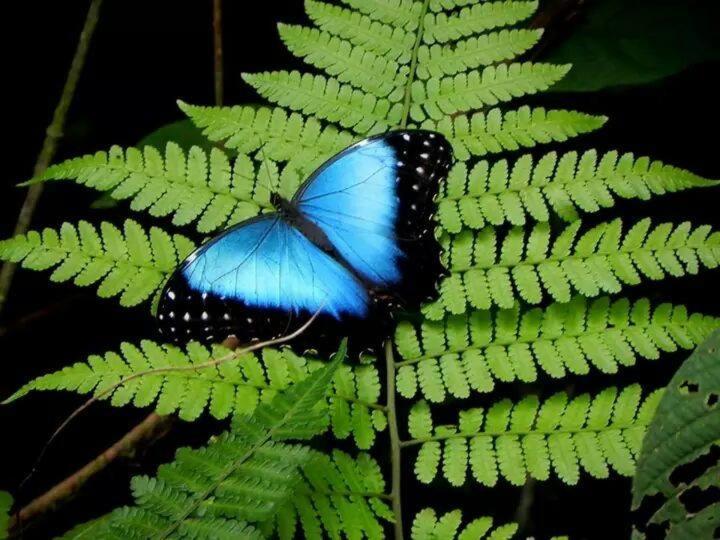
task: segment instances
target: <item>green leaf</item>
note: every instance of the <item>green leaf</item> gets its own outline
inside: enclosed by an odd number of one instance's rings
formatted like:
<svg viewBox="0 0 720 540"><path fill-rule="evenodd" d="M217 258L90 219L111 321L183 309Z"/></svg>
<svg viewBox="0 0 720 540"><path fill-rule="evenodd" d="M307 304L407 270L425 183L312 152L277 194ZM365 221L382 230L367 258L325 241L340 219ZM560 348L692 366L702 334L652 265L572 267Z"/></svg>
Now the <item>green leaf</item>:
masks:
<svg viewBox="0 0 720 540"><path fill-rule="evenodd" d="M715 332L685 361L671 380L653 416L652 411L645 411L643 415L652 420L643 443L633 483L633 508L647 504L652 513L648 523L662 526L671 537L692 536L696 538L711 538L720 524L720 504L709 497L699 506L687 507L692 491L697 493L691 500L701 501L704 491L720 488L720 462L717 457L720 446L720 332Z"/></svg>
<svg viewBox="0 0 720 540"><path fill-rule="evenodd" d="M12 496L8 493L0 490L0 539L5 539L8 535L8 528L10 520L13 501Z"/></svg>
<svg viewBox="0 0 720 540"><path fill-rule="evenodd" d="M518 527L515 523L510 523L493 528L493 519L489 517L477 518L462 526L462 512L458 510L450 511L439 517L433 508L424 508L414 516L410 537L414 540L479 540L484 538L495 540L514 538Z"/></svg>
<svg viewBox="0 0 720 540"><path fill-rule="evenodd" d="M716 21L720 18L720 11L716 3L702 0L640 0L629 3L622 0L604 0L588 4L571 36L544 56L548 61L573 64L574 68L567 78L553 88L557 91L595 91L614 86L646 84L679 72L694 64L720 58L720 41L717 37Z"/></svg>

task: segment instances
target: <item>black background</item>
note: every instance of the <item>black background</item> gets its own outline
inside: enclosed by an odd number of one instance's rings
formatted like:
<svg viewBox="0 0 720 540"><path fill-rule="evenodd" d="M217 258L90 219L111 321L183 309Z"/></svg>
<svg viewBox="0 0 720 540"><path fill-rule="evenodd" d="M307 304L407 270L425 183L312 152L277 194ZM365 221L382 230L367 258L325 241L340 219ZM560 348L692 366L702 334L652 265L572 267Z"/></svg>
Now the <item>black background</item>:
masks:
<svg viewBox="0 0 720 540"><path fill-rule="evenodd" d="M101 18L55 161L119 144L132 145L159 126L183 118L174 100L200 104L212 104L211 1L107 1L102 9ZM88 3L74 0L65 2L16 2L4 4L2 43L4 91L2 118L5 132L0 173L0 236L10 236L24 192L13 185L28 178L61 89ZM154 336L154 326L146 309L124 310L113 301L97 299L92 290L78 290L70 285L48 284L46 273L19 271L0 323L0 397L6 397L31 378L115 347L123 340L132 341ZM607 115L612 119L601 132L571 142L563 147L632 150L710 177L720 178L718 150L717 64L703 64L662 82L638 88L574 95L546 95L529 101ZM593 480L583 474L580 487L567 486L556 480L536 484L525 534L544 537L565 532L575 538L620 538L629 535L629 479ZM259 97L239 79L242 72L301 67L277 39L275 22L303 22L301 1L285 2L225 2L225 46L226 104L258 102ZM156 464L171 459L174 448L182 444L199 445L222 426L207 420L191 425L178 423L167 437L133 459L118 462L92 480L75 500L27 533L26 538L48 538L129 500L128 477L139 472L152 472ZM34 394L0 410L0 488L13 492L51 432L82 399L66 393ZM25 502L77 469L146 416L147 411L112 409L102 404L89 411L61 436L19 502ZM404 477L406 520L418 509L431 504L440 509L464 508L467 516L495 515L501 523L513 519L521 491L503 481L491 491L471 482L462 489L450 489L444 480L419 488L407 466ZM622 202L614 209L588 217L592 223L618 214L630 223L646 215L669 221L720 224L718 208L719 187L657 198L652 203ZM67 182L47 188L33 223L33 229L81 219L121 221L127 206L103 213L88 207L97 195ZM700 275L627 289L629 297L686 303L691 310L718 315L717 271L705 271ZM639 380L653 388L666 382L685 354L680 352L655 362L643 360L617 378L598 375L533 388L544 394L569 387L575 393ZM516 397L530 389L514 386L497 388L501 396ZM385 454L382 443L374 451Z"/></svg>

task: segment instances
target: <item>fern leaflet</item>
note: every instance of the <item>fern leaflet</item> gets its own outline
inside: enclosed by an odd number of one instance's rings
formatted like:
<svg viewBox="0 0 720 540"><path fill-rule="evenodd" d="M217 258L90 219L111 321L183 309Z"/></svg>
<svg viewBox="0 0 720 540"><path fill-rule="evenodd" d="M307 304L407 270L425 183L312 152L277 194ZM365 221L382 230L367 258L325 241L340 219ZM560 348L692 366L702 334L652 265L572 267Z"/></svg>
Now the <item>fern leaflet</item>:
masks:
<svg viewBox="0 0 720 540"><path fill-rule="evenodd" d="M661 390L642 398L640 385L632 385L619 392L613 388L606 389L594 397L584 394L571 399L564 393L555 394L541 403L536 396L529 396L516 403L506 399L496 403L486 411L480 408L460 411L458 425L434 427L430 409L425 401L416 402L410 413L409 430L412 440L403 444L407 446L420 445L415 465L415 474L422 483L429 483L436 477L439 469L451 485L459 486L466 482L468 467L477 482L493 487L501 476L514 485L522 485L528 477L547 481L552 470L566 484L577 484L582 469L595 478L608 478L610 468L625 476L632 475L636 457L640 450L643 436L661 396Z"/></svg>
<svg viewBox="0 0 720 540"><path fill-rule="evenodd" d="M101 223L99 233L96 227L83 220L76 225L64 223L59 232L48 228L40 232L33 231L0 242L0 260L21 263L24 268L35 270L45 270L55 267L50 279L56 282L72 280L76 286L98 285L98 295L104 299L120 295L120 305L133 306L147 299L158 289L165 279L196 246L185 237L177 234L172 236L157 227L151 227L148 233L133 220L126 220L122 231L108 222Z"/></svg>
<svg viewBox="0 0 720 540"><path fill-rule="evenodd" d="M131 405L138 407L154 406L159 414L178 414L181 419L192 422L205 411L219 420L234 415L252 414L258 404L272 400L277 393L287 389L324 365L323 361L297 356L288 349L279 350L266 348L259 354L247 354L215 367L177 371L171 369L204 364L210 360L227 356L231 351L217 345L211 350L195 342L189 343L184 350L175 346L144 340L138 346L123 342L119 352L108 352L101 356L93 355L88 360L42 376L28 383L3 403L8 403L35 391L65 390L83 394L100 393L132 375L156 369L170 369L166 372L145 375L126 382L103 397L116 407ZM370 364L355 367L341 366L335 373L332 392L329 397L329 415L334 436L344 439L352 435L358 447L365 449L373 445L377 431L385 428L386 420L383 407L378 404L380 389L378 370Z"/></svg>
<svg viewBox="0 0 720 540"><path fill-rule="evenodd" d="M13 501L12 496L8 493L0 490L0 540L5 540L8 536L8 529Z"/></svg>
<svg viewBox="0 0 720 540"><path fill-rule="evenodd" d="M489 517L478 518L462 526L462 512L458 510L450 511L438 517L434 509L426 508L415 514L412 526L411 535L412 540L483 540L508 540L514 537L518 529L517 523L510 523L497 527L493 527L493 519Z"/></svg>
<svg viewBox="0 0 720 540"><path fill-rule="evenodd" d="M479 311L448 317L441 321L425 321L417 328L408 322L401 322L396 329L395 344L404 361L398 362L397 391L406 398L414 397L418 391L431 402L443 402L448 394L460 398L467 398L471 392L492 392L496 382L535 382L540 370L555 378L566 377L568 373L584 375L590 373L591 367L606 373L616 373L621 366L634 365L637 358L658 359L661 353L694 348L716 329L720 328L720 319L699 314L688 315L686 307L663 304L653 307L646 298L632 303L626 299L611 301L606 296L592 301L576 296L567 304L553 304L543 309L506 309L495 312Z"/></svg>
<svg viewBox="0 0 720 540"><path fill-rule="evenodd" d="M442 282L440 300L424 307L423 311L428 318L438 320L447 312L458 314L464 313L467 307L486 309L492 306L510 308L521 299L531 304L539 304L546 295L559 302L570 302L573 289L585 297L594 297L603 293L617 293L626 285L637 285L644 277L653 280L663 279L666 275L677 276L697 273L701 267L714 268L720 264L720 233L711 231L708 225L693 229L688 222L675 226L667 222L653 227L649 219L640 220L623 235L621 220L617 220L600 224L579 235L581 223L576 221L554 237L547 223L536 224L527 234L521 227L512 228L502 239L494 228L486 227L474 233L466 229L456 236L446 236L443 241L446 255L452 274Z"/></svg>
<svg viewBox="0 0 720 540"><path fill-rule="evenodd" d="M448 232L457 233L464 227L478 229L488 225L500 225L508 222L514 225L524 225L529 218L543 222L548 221L552 213L569 222L579 218L578 211L595 212L614 205L614 197L648 199L652 196L697 187L715 186L717 182L704 179L686 171L644 158L636 158L630 153L619 156L617 152L610 152L598 159L596 151L592 150L579 156L575 151L559 156L553 151L534 163L530 155L522 156L511 165L504 159L494 162L480 161L470 171L464 163L457 164L450 174L438 207L439 222Z"/></svg>

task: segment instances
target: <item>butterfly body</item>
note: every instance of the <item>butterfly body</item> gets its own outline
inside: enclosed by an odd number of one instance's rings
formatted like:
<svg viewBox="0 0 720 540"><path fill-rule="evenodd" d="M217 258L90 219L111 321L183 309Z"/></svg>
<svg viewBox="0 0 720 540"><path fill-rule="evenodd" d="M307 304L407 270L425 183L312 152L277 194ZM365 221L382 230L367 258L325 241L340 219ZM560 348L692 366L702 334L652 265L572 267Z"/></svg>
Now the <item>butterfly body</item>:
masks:
<svg viewBox="0 0 720 540"><path fill-rule="evenodd" d="M272 338L285 334L317 312L317 318L299 345L332 349L342 336L351 336L351 342L362 348L373 346L388 332L394 308L414 309L436 295L437 281L444 271L440 259L440 248L434 236L434 201L440 183L447 174L452 158L450 146L441 134L419 131L392 132L361 141L329 160L304 183L290 201L274 194L270 199L277 212L257 216L228 229L193 252L167 282L157 307L161 331L175 340L198 339L204 341L221 340L233 334L242 342Z"/></svg>

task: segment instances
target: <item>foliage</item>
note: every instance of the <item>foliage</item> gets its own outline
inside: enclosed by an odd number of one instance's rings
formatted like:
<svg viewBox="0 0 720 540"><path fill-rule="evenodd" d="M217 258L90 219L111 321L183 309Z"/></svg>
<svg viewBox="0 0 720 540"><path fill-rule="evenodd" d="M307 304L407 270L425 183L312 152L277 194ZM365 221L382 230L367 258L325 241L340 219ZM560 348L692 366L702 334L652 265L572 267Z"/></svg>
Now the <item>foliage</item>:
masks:
<svg viewBox="0 0 720 540"><path fill-rule="evenodd" d="M633 505L636 509L642 504L648 508L644 515L651 515L648 523L666 532L668 538L694 537L711 538L720 526L720 502L710 494L720 487L720 360L720 332L715 332L686 360L671 380L648 429L648 433L643 443L633 484Z"/></svg>
<svg viewBox="0 0 720 540"><path fill-rule="evenodd" d="M215 418L223 419L233 415L252 414L259 403L271 401L277 393L292 387L324 364L321 360L297 356L288 349L279 350L266 348L259 354L248 353L210 368L187 369L194 365L200 366L212 359L232 358L232 352L218 345L210 349L195 342L189 343L184 349L171 345L145 340L138 346L123 342L119 353L113 351L89 357L87 361L74 364L54 373L44 375L30 382L4 402L8 403L33 391L66 390L83 394L104 392L108 389L117 388L102 397L117 407L127 406L146 407L153 404L159 414L177 413L182 420L193 421L206 411ZM352 435L358 447L366 449L373 445L376 431L384 429L386 421L382 406L378 405L380 386L377 368L371 365L355 366L342 366L336 371L329 400L329 415L333 432L341 440ZM122 384L123 380L132 376L137 377ZM142 376L137 376L149 371L155 371Z"/></svg>
<svg viewBox="0 0 720 540"><path fill-rule="evenodd" d="M440 286L440 299L398 323L394 341L400 360L388 353L389 372L398 372L385 386L409 399L409 440L397 440L395 395L385 395L388 406L380 405L380 372L372 365L322 367L323 361L270 349L207 369L199 364L228 352L191 343L182 348L148 341L129 345L33 380L10 399L38 389L96 393L133 375L106 396L117 406L150 406L192 421L206 411L218 420L232 416L234 428L198 450L179 450L176 461L132 482L137 503L78 531L111 531L118 537L278 537L383 538L385 523L397 518L387 502L399 503L399 485L387 490L378 463L367 454L324 453L278 439L309 437L329 425L337 438L353 437L358 448L368 449L388 422L392 448L418 449L415 473L424 484L441 474L453 485L464 485L469 472L482 486L494 486L502 478L514 485L555 477L574 485L583 471L596 478L633 474L636 455L661 393L635 385L572 397L560 392L542 400L533 394L513 401L493 395L494 406L461 410L456 425L435 425L428 401L453 410L451 399L495 391L496 382L537 382L545 374L558 381L596 371L609 373L670 351L692 348L720 325L720 320L668 304L603 296L644 281L696 273L720 265L720 234L706 226L658 224L642 218L626 229L616 218L585 227L579 217L613 207L619 199L641 199L718 183L649 158L615 152L541 152L510 158L493 155L567 141L602 127L606 117L522 103L522 98L545 91L564 77L570 66L535 62L520 58L541 39L541 31L518 26L536 12L537 1L411 0L305 1L310 25L279 25L281 40L311 69L247 74L243 78L271 104L210 107L179 103L181 109L212 144L112 149L54 165L31 183L66 178L128 202L131 210L165 218L197 235L216 231L271 209L271 190L288 197L321 162L364 136L399 127L436 129L454 146L456 163L438 198L438 232L449 273ZM100 296L121 295L121 305L132 305L149 297L194 245L183 237L126 221L124 233L106 223L98 230L83 222L0 242L0 259L16 261L31 269L55 268L52 279L99 285ZM517 532L514 523L493 528L489 517L461 525L461 513L424 509L414 519L412 538L510 538ZM282 411L295 410L304 402L300 433L282 429ZM392 457L395 482L402 464Z"/></svg>
<svg viewBox="0 0 720 540"><path fill-rule="evenodd" d="M696 314L689 315L684 307L665 304L654 307L645 299L634 302L624 299L612 301L606 297L590 301L577 295L568 304L555 303L543 309L512 308L494 312L474 311L467 314L447 317L440 321L425 321L416 327L408 322L401 322L396 329L395 342L403 361L398 362L397 389L403 397L412 398L419 391L428 401L443 402L450 395L459 398L467 398L471 392L493 392L496 382L533 382L537 380L539 370L558 380L569 375L589 375L592 368L605 373L615 373L622 367L635 365L637 358L656 359L663 353L692 348L701 342L714 330L720 328L720 319Z"/></svg>
<svg viewBox="0 0 720 540"><path fill-rule="evenodd" d="M292 495L294 486L301 480L300 468L309 462L311 455L309 447L281 442L289 440L306 440L327 429L327 412L321 403L336 370L345 357L344 344L331 363L257 407L253 415L247 415L235 422L232 431L215 438L205 447L198 450L180 449L172 463L160 467L156 477L139 476L133 479L132 485L136 506L116 509L104 523L102 538L163 538L180 537L203 538L263 538L259 531L249 524L270 520Z"/></svg>
<svg viewBox="0 0 720 540"><path fill-rule="evenodd" d="M541 402L536 396L530 395L515 403L507 399L497 402L486 410L479 408L460 411L458 425L434 426L430 409L426 401L419 401L412 408L409 419L410 445L421 445L415 464L415 474L422 483L429 483L436 477L439 469L450 484L460 486L466 482L468 465L475 480L483 485L494 486L500 476L515 485L523 485L528 477L547 481L552 470L566 484L577 484L582 470L597 478L608 478L610 468L625 476L631 476L634 470L634 457L639 453L645 429L651 419L661 394L657 391L642 399L640 385L632 385L620 391L610 387L593 397L583 394L571 399L564 393L558 393Z"/></svg>
<svg viewBox="0 0 720 540"><path fill-rule="evenodd" d="M13 499L8 492L0 491L0 539L4 539L7 538L8 527L10 518L10 514L13 502Z"/></svg>
<svg viewBox="0 0 720 540"><path fill-rule="evenodd" d="M98 295L104 299L120 295L119 301L122 306L133 306L149 298L161 285L165 279L194 248L193 242L181 235L168 233L158 227L151 227L149 232L132 220L126 220L122 231L110 223L102 222L100 230L83 220L76 226L65 222L58 231L46 227L41 233L33 231L0 242L0 260L21 263L24 268L35 270L55 269L50 277L51 281L61 282L73 279L74 284L81 287L98 284Z"/></svg>
<svg viewBox="0 0 720 540"><path fill-rule="evenodd" d="M493 528L493 519L489 517L477 518L461 528L462 522L462 513L458 510L450 511L439 517L433 509L425 508L416 514L412 524L411 536L412 540L468 540L472 539L503 540L508 540L514 537L518 527L515 523L511 523Z"/></svg>

